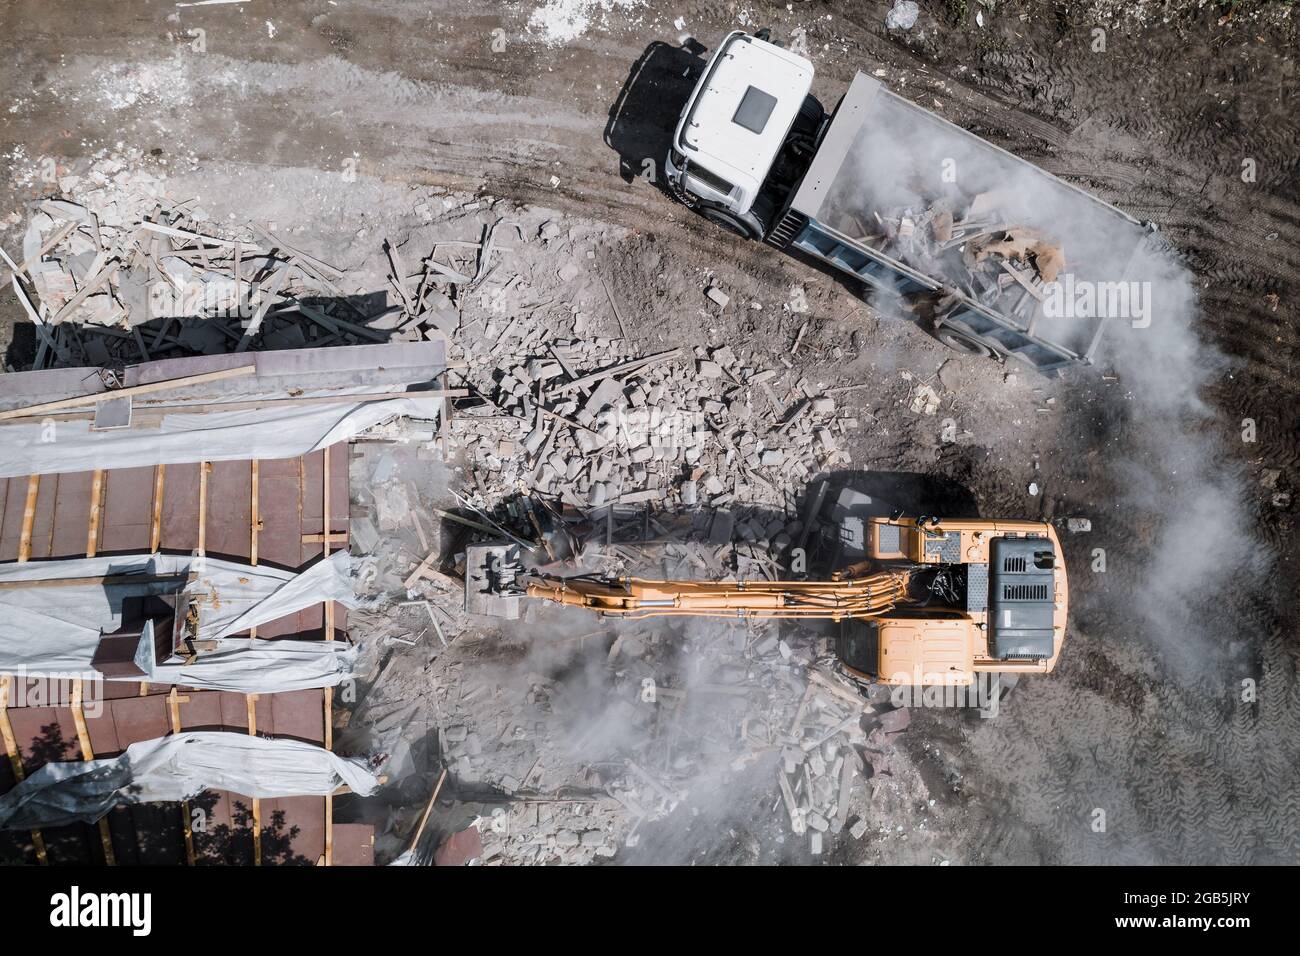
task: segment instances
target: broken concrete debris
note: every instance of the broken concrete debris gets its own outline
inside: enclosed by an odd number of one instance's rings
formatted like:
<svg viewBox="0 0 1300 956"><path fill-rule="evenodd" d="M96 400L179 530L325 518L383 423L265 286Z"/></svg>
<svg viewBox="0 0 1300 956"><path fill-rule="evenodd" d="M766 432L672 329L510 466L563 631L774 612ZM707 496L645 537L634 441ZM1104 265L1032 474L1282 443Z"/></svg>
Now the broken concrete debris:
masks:
<svg viewBox="0 0 1300 956"><path fill-rule="evenodd" d="M19 262L9 261L6 275L30 320L38 327L39 349L34 367L96 365L254 349L285 349L393 341L414 341L452 333L459 323L458 286L477 283L490 268L486 265L472 278L427 256L410 275L403 264L403 251L386 241L390 289L367 290L355 277L284 241L266 226L253 222L218 227L192 202L172 202L165 197L162 182L140 171L113 190L93 189L79 177L64 177L63 192L83 194L84 203L58 197L33 202ZM492 232L473 245L485 264L491 255Z"/></svg>
<svg viewBox="0 0 1300 956"><path fill-rule="evenodd" d="M894 6L886 13L885 24L888 29L897 29L906 30L914 26L919 16L919 8L917 3L912 0L895 0Z"/></svg>
<svg viewBox="0 0 1300 956"><path fill-rule="evenodd" d="M469 366L463 375L475 398L459 409L451 424L451 439L471 457L478 503L491 506L520 490L549 496L580 509L641 502L667 506L706 504L719 508L734 498L756 503L784 503L790 489L820 471L850 464L843 436L852 425L837 417L835 398L783 368L773 368L758 351L739 354L730 346L637 353L622 339L576 335L577 303L566 315L552 311L472 323L454 334L452 344ZM500 448L518 444L524 454L502 455Z"/></svg>

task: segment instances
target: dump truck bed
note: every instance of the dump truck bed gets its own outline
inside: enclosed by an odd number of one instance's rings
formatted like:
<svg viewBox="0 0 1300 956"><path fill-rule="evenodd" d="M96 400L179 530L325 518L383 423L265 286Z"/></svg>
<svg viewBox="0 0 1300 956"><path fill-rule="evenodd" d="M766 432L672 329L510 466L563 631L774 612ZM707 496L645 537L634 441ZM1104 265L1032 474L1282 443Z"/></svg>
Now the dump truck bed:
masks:
<svg viewBox="0 0 1300 956"><path fill-rule="evenodd" d="M1044 313L1042 286L1055 281L1113 283L1131 280L1135 254L1144 243L1148 231L1132 217L889 91L878 81L859 72L842 101L789 207L799 221L792 242L883 288L901 292L924 290L950 293L960 308L1003 323L1029 339L1059 347L1068 359L1089 361L1100 337L1102 317L1050 317ZM1051 365L1055 355L1021 356L1036 365Z"/></svg>

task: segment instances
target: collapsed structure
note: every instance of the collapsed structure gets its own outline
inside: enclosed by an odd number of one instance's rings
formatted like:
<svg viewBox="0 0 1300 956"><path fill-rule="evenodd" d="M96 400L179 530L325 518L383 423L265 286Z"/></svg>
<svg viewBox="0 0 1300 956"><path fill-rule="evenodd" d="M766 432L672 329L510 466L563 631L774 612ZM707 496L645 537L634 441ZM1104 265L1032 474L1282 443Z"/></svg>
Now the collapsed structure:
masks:
<svg viewBox="0 0 1300 956"><path fill-rule="evenodd" d="M836 675L831 637L753 622L724 642L703 634L608 628L578 635L577 649L594 641L608 721L630 731L622 737L565 729L565 679L529 670L519 712L501 709L492 671L467 660L511 637L484 624L472 549L504 536L549 561L627 575L661 556L666 574L782 581L789 550L818 538L821 518L801 512L800 487L850 464L847 446L859 422L840 397L860 385L811 381L794 360L814 320L796 287L786 309L800 325L792 347L758 341L686 348L632 342L627 330L650 319L623 283L592 270L594 237L544 211L468 200L443 222L383 250L388 288L372 293L374 270L343 272L281 241L274 223L217 231L193 205L115 191L116 204L94 195L37 203L15 287L37 329L36 372L9 375L0 402L0 436L10 436L2 532L13 617L52 636L38 644L12 639L7 704L13 738L0 813L14 859L198 862L427 860L400 810L357 823L334 821L333 793L371 787L375 771L330 752L370 754L398 782L446 771L456 814L481 813L432 857L442 862L589 862L637 845L639 834L759 760L774 760L789 827L819 854L824 832L867 832L862 785L870 778L872 798L902 762L894 746L908 712L879 699L867 704ZM714 283L700 293L701 312L762 306L736 302ZM344 443L364 430L367 440L354 447L353 489L343 479ZM355 605L366 631L360 647L340 639ZM437 797L411 787L397 801L430 811ZM365 690L345 712L332 699L356 680ZM64 613L50 624L46 597L57 587ZM351 584L356 584L387 599L359 605ZM283 759L261 743L310 747ZM381 339L393 344L303 351Z"/></svg>
<svg viewBox="0 0 1300 956"><path fill-rule="evenodd" d="M0 466L0 722L7 758L0 776L0 845L8 862L203 863L370 863L373 827L333 820L335 794L371 791L380 781L370 766L332 754L334 687L352 680L356 653L346 639L347 609L356 605L348 545L347 441L361 431L398 414L437 419L445 399L435 384L446 370L442 342L164 360L136 365L115 377L91 368L17 373L0 378L0 440L9 452Z"/></svg>

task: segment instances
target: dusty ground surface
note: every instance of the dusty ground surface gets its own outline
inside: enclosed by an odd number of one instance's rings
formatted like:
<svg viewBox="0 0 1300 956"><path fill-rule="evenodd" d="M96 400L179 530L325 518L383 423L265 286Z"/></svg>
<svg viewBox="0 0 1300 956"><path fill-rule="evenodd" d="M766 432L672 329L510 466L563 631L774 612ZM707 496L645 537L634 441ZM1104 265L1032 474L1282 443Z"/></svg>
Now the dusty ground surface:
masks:
<svg viewBox="0 0 1300 956"><path fill-rule="evenodd" d="M806 316L788 310L794 286L805 288L813 319L795 357L800 373L823 383L867 385L844 399L865 421L850 445L854 468L934 473L967 489L983 515L1092 518L1092 533L1065 538L1074 594L1069 645L1054 675L1020 684L994 720L945 709L917 709L892 777L877 779L868 836L832 841L822 860L837 862L1295 862L1300 855L1300 776L1293 755L1300 724L1292 496L1297 479L1297 201L1294 22L1285 5L1248 5L1225 24L1214 7L1092 4L923 4L920 22L906 34L884 30L885 4L643 4L620 0L476 4L253 3L196 8L12 2L0 10L6 104L0 122L7 180L0 185L0 218L55 190L41 173L83 174L97 157L126 156L166 179L173 199L197 196L214 220L258 218L290 230L315 253L381 283L379 240L408 235L476 194L561 215L591 235L583 267L605 277L630 310L630 348L738 344L774 356L788 352ZM690 60L674 50L686 33L710 45L735 26L768 26L787 43L800 31L819 72L815 92L832 104L858 69L881 70L893 89L1159 226L1183 257L1199 302L1150 337L1120 337L1096 370L1046 382L966 359L936 374L949 355L920 329L861 307L848 287L807 264L725 236L672 203L649 179ZM772 786L733 779L738 799L680 811L644 832L630 860L736 862L810 859L776 824ZM933 383L943 399L935 417L914 414L908 406L916 380ZM700 291L711 283L764 309L712 310ZM624 125L608 123L629 75L652 92L625 105ZM430 665L443 678L473 667L474 654L455 650ZM21 368L32 352L20 331L6 361ZM16 217L0 238L12 252L22 232ZM958 441L940 439L944 418L958 424ZM6 320L20 313L7 293L0 302Z"/></svg>

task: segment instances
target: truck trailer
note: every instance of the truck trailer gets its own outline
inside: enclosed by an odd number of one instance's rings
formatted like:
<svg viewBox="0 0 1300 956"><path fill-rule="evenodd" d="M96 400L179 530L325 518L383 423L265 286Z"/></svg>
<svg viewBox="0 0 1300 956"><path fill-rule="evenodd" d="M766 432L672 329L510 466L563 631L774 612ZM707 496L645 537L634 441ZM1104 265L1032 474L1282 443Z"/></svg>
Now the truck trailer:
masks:
<svg viewBox="0 0 1300 956"><path fill-rule="evenodd" d="M833 113L828 114L811 92L814 70L810 61L769 41L765 30L753 36L737 30L729 35L712 56L681 113L664 167L670 189L679 199L714 222L742 236L803 253L861 281L876 305L887 313L927 301L933 312L933 332L942 343L962 353L1017 360L1045 374L1094 360L1108 319L1142 320L1141 309L1149 310L1150 282L1143 288L1146 254L1154 228L890 91L880 80L859 72Z"/></svg>

